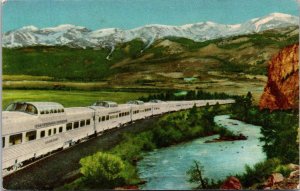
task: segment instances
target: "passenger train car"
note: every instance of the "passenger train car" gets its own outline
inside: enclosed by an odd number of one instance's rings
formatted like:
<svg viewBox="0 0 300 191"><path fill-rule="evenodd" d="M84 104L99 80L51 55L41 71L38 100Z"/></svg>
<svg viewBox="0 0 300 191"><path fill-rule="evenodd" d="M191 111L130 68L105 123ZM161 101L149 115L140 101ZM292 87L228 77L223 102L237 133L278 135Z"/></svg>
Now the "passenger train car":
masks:
<svg viewBox="0 0 300 191"><path fill-rule="evenodd" d="M7 175L25 165L50 153L67 148L75 144L102 133L110 129L123 126L134 121L157 115L191 108L195 105L198 107L204 106L208 103L212 105L217 103L222 104L234 103L234 100L206 100L184 101L165 101L155 100L145 103L141 101L135 100L130 101L125 104L118 104L114 102L106 101L97 101L92 106L84 107L80 107L64 108L60 103L46 102L18 102L10 104L2 114L3 121L2 136L2 148L3 157L2 161L3 175Z"/></svg>

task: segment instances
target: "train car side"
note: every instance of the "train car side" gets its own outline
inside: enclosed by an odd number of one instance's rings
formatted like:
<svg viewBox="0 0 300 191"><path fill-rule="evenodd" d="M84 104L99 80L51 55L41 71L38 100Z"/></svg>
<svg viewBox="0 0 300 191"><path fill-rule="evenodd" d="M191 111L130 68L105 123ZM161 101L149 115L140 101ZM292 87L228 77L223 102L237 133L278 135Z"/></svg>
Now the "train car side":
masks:
<svg viewBox="0 0 300 191"><path fill-rule="evenodd" d="M207 104L211 105L218 104L228 104L236 102L230 98L226 100L202 100L180 101L159 101L144 103L137 100L124 104L117 104L113 102L105 101L99 101L89 107L82 107L64 108L61 104L49 102L17 102L9 106L7 111L2 112L3 124L2 136L3 158L2 163L3 175L8 174L25 164L33 161L57 150L64 149L89 138L94 135L98 135L108 130L116 127L120 127L126 124L142 119L156 115L183 110L191 108L195 105L198 107L204 106Z"/></svg>

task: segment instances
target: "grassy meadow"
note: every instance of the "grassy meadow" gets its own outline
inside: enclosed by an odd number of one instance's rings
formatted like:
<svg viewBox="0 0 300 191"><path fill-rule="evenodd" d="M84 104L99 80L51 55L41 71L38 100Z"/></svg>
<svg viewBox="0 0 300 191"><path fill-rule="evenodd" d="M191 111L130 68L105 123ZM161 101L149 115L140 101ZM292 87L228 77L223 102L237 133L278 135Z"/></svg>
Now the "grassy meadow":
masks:
<svg viewBox="0 0 300 191"><path fill-rule="evenodd" d="M121 103L127 102L129 100L136 99L140 97L149 95L149 93L135 92L120 92L98 91L78 91L48 90L3 90L2 99L2 108L4 109L10 103L14 101L50 101L57 102L62 104L66 107L85 106L91 105L93 103L97 100L109 100Z"/></svg>

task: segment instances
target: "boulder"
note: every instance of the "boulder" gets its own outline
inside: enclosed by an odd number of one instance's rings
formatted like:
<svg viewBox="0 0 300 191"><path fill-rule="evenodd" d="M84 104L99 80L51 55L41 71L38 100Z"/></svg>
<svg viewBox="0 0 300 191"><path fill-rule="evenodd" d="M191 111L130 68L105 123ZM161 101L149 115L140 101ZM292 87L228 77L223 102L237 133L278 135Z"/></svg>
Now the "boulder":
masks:
<svg viewBox="0 0 300 191"><path fill-rule="evenodd" d="M237 178L233 176L230 177L229 176L221 186L220 189L238 190L241 190L242 188L242 186L238 178Z"/></svg>
<svg viewBox="0 0 300 191"><path fill-rule="evenodd" d="M284 179L283 175L279 173L273 173L267 180L264 184L265 186L265 188L270 187L272 187L274 184L282 182Z"/></svg>
<svg viewBox="0 0 300 191"><path fill-rule="evenodd" d="M288 168L293 171L299 170L299 165L293 164L291 163L287 165Z"/></svg>
<svg viewBox="0 0 300 191"><path fill-rule="evenodd" d="M289 176L289 178L294 178L299 177L299 170L295 170L297 171L292 171Z"/></svg>

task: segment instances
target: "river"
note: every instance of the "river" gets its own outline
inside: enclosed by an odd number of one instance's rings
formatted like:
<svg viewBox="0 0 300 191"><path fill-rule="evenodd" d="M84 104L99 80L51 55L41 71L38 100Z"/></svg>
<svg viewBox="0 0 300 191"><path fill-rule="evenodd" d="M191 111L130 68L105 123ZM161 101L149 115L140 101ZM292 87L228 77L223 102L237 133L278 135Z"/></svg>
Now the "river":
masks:
<svg viewBox="0 0 300 191"><path fill-rule="evenodd" d="M216 180L225 178L229 175L233 175L244 172L246 164L252 166L256 163L262 161L266 158L265 154L262 150L263 143L259 141L259 137L262 136L260 132L260 127L249 124L247 124L237 120L229 119L229 115L223 115L214 117L215 122L221 126L225 127L236 133L242 133L249 138L243 141L204 143L206 140L210 140L219 136L217 135L201 138L188 142L165 148L155 150L145 154L143 160L138 162L138 169L140 178L146 180L146 183L139 188L142 189L192 189L196 186L188 182L188 177L185 172L193 165L193 161L196 160L200 162L204 170L203 175L210 179L212 178Z"/></svg>

